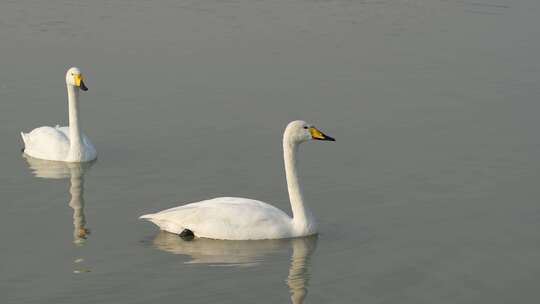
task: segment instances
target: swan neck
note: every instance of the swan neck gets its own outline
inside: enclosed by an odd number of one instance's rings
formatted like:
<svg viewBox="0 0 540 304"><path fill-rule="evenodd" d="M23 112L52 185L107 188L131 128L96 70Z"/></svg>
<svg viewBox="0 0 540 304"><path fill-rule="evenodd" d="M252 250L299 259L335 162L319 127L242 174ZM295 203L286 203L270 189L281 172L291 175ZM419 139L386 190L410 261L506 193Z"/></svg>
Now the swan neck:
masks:
<svg viewBox="0 0 540 304"><path fill-rule="evenodd" d="M315 226L314 219L311 213L305 205L304 202L303 194L299 179L297 168L297 154L299 146L299 143L288 140L285 136L283 144L285 168L288 190L291 206L293 217L293 225L298 232L304 235L314 232Z"/></svg>
<svg viewBox="0 0 540 304"><path fill-rule="evenodd" d="M79 89L71 85L67 85L68 95L68 100L69 122L70 151L70 158L80 159L81 155L82 143L82 137L80 125L78 97L79 97Z"/></svg>

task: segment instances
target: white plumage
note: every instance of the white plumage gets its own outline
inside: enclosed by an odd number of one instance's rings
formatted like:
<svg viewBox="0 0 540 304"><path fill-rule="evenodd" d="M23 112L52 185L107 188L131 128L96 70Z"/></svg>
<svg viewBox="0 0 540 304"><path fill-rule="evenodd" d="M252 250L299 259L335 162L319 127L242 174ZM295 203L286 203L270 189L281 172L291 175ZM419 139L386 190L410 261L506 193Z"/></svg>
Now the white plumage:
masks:
<svg viewBox="0 0 540 304"><path fill-rule="evenodd" d="M142 219L147 219L159 226L163 230L179 234L185 229L193 231L199 237L218 239L228 239L232 240L253 239L283 238L290 237L289 233L292 227L291 219L287 214L271 205L258 201L244 198L230 197L221 197L168 209L155 214L141 216Z"/></svg>
<svg viewBox="0 0 540 304"><path fill-rule="evenodd" d="M68 161L67 159L69 154L70 146L69 127L67 126L61 127L58 125L54 127L45 126L37 128L28 133L21 133L25 146L24 152L30 156L41 159L59 161ZM79 159L80 162L84 162L94 160L97 156L97 152L90 140L85 134L82 134L82 141L84 156Z"/></svg>
<svg viewBox="0 0 540 304"><path fill-rule="evenodd" d="M86 91L87 89L83 81L83 78L79 69L74 67L69 69L66 74L66 82L68 94L69 126L63 127L58 126L54 127L45 126L37 128L28 133L20 133L25 146L24 153L32 157L47 160L71 162L86 162L96 159L97 155L97 151L87 136L82 131L80 126L78 98L79 93L79 89Z"/></svg>
<svg viewBox="0 0 540 304"><path fill-rule="evenodd" d="M289 217L286 213L269 204L251 199L232 197L222 197L189 204L169 209L153 214L144 215L140 217L156 224L160 229L173 233L180 234L184 229L191 230L196 237L229 240L243 240L276 239L305 236L317 233L317 229L315 220L311 213L304 204L303 197L296 170L296 157L299 144L310 139L324 140L335 140L302 121L293 121L286 128L283 139L284 157L288 188L293 217Z"/></svg>

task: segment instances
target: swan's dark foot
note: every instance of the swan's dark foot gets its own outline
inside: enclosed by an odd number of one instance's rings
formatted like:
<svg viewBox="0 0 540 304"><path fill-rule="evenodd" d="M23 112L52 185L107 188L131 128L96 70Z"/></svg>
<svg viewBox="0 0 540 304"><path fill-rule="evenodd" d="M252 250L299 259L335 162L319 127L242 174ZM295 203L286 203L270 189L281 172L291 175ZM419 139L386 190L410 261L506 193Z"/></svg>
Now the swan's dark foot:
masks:
<svg viewBox="0 0 540 304"><path fill-rule="evenodd" d="M190 241L194 239L194 234L191 230L187 229L184 229L179 235L182 239L186 241Z"/></svg>

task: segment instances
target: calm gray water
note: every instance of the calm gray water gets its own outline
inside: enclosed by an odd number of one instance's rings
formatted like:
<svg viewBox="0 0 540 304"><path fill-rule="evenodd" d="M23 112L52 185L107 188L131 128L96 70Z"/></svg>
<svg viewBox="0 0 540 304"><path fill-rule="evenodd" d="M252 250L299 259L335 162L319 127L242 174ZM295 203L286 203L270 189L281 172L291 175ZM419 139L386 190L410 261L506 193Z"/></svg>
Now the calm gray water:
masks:
<svg viewBox="0 0 540 304"><path fill-rule="evenodd" d="M135 1L8 0L0 2L0 303L289 303L517 303L534 303L540 296L540 135L540 59L540 1L534 0L195 0ZM282 162L280 137L286 124L294 118L307 120L338 140L334 143L309 143L302 147L301 170L307 201L320 222L319 238L262 242L222 242L203 240L187 243L137 219L138 215L225 194L265 200L289 212ZM84 71L89 91L81 95L82 126L99 151L99 161L83 167L27 161L21 154L20 132L44 125L66 124L67 116L64 72L74 64Z"/></svg>

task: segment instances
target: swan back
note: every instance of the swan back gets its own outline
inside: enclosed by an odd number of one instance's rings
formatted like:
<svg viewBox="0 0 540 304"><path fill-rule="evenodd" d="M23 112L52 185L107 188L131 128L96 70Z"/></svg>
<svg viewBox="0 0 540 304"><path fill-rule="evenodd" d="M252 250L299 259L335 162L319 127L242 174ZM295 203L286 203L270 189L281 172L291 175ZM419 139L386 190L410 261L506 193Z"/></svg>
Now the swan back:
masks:
<svg viewBox="0 0 540 304"><path fill-rule="evenodd" d="M68 154L70 146L69 139L66 134L60 131L58 126L54 128L48 126L45 126L34 129L29 134L21 133L23 140L25 144L24 153L32 157L42 159L57 161L64 161Z"/></svg>

